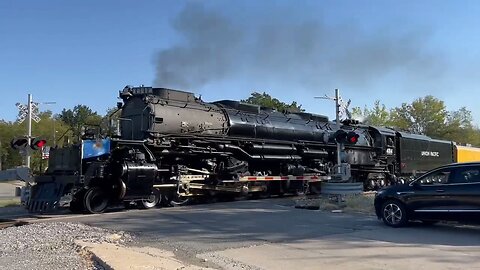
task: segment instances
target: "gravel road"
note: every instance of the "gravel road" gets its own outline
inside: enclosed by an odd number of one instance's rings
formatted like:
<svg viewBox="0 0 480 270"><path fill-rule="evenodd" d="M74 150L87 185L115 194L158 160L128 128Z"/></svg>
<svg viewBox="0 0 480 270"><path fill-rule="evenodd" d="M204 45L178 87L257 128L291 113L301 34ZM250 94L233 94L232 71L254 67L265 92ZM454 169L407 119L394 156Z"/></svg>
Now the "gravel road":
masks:
<svg viewBox="0 0 480 270"><path fill-rule="evenodd" d="M71 223L58 222L54 223L40 223L16 227L10 227L0 231L0 269L7 269L11 270L22 269L36 269L40 270L61 269L102 269L102 267L90 258L90 254L75 244L75 240L82 240L87 242L102 243L100 242L119 243L131 242L132 237L124 232L118 232L92 227L86 225Z"/></svg>

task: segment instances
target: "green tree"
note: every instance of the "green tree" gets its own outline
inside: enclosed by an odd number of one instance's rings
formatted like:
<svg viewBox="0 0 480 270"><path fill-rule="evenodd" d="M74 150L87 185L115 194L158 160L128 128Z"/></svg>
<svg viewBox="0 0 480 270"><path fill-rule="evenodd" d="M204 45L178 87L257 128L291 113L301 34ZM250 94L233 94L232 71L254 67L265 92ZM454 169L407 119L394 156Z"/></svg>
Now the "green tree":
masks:
<svg viewBox="0 0 480 270"><path fill-rule="evenodd" d="M18 122L14 122L0 121L0 157L1 169L6 169L22 165L23 161L23 157L19 153L18 151L11 148L10 143L13 138L23 136L27 133L25 128L24 130Z"/></svg>
<svg viewBox="0 0 480 270"><path fill-rule="evenodd" d="M2 165L2 169L12 168L24 164L24 157L20 155L19 151L15 150L10 147L10 142L13 138L26 136L27 132L27 121L20 123L18 121L12 122L0 121L0 160ZM41 119L39 123L32 122L32 136L41 138L47 140L47 146L55 147L54 136L59 146L63 144L63 140L59 140L60 135L68 130L68 126L59 119L55 118L50 111L46 111L38 113L39 118ZM41 151L32 151L31 167L36 173L42 168L46 168L46 160L41 160Z"/></svg>
<svg viewBox="0 0 480 270"><path fill-rule="evenodd" d="M102 121L102 117L85 105L77 105L72 109L63 109L58 118L65 123L71 128L74 138L79 139L82 133L82 129L86 126L93 126L100 127Z"/></svg>
<svg viewBox="0 0 480 270"><path fill-rule="evenodd" d="M478 129L472 125L473 119L471 112L464 107L462 107L457 111L449 112L447 118L447 122L443 130L443 137L454 141L458 143L465 144L472 144L479 145L480 141L480 133Z"/></svg>
<svg viewBox="0 0 480 270"><path fill-rule="evenodd" d="M47 141L47 146L52 147L62 146L68 141L64 141L68 138L71 138L72 133L69 129L69 126L60 119L58 115L53 115L51 111L45 111L38 114L38 115L41 120L37 123L33 122L32 125L32 136L44 139ZM40 150L31 152L31 169L35 172L40 172L44 170L48 165L48 161L41 159L42 155ZM70 136L61 136L67 134Z"/></svg>
<svg viewBox="0 0 480 270"><path fill-rule="evenodd" d="M102 129L106 131L107 131L108 136L109 135L116 133L116 130L119 124L120 124L119 121L118 121L121 115L122 110L117 108L118 107L110 107L112 108L108 108L102 122Z"/></svg>
<svg viewBox="0 0 480 270"><path fill-rule="evenodd" d="M268 94L264 92L262 93L255 92L251 93L250 97L244 100L241 100L241 102L258 105L264 107L276 109L278 111L282 112L286 111L293 112L302 112L304 111L299 104L298 105L296 101L294 101L289 104L281 101L276 98L274 98Z"/></svg>
<svg viewBox="0 0 480 270"><path fill-rule="evenodd" d="M387 126L391 125L390 112L383 103L381 105L379 100L376 100L372 109L369 109L365 106L363 110L359 107L354 107L352 110L352 117L366 124L376 126Z"/></svg>
<svg viewBox="0 0 480 270"><path fill-rule="evenodd" d="M418 134L423 134L438 138L444 136L444 128L447 122L448 112L444 103L444 102L430 95L415 100L410 104L404 103L399 107L392 110L390 116L393 125L401 129Z"/></svg>
<svg viewBox="0 0 480 270"><path fill-rule="evenodd" d="M358 119L367 124L379 126L388 126L396 129L419 134L423 134L438 139L451 140L461 144L465 144L480 145L480 132L478 128L473 125L473 118L471 113L467 108L463 107L456 111L448 111L443 101L431 96L427 96L417 99L410 103L404 103L400 106L389 110L377 100L371 110L366 105L363 110L357 107L352 110L352 114Z"/></svg>

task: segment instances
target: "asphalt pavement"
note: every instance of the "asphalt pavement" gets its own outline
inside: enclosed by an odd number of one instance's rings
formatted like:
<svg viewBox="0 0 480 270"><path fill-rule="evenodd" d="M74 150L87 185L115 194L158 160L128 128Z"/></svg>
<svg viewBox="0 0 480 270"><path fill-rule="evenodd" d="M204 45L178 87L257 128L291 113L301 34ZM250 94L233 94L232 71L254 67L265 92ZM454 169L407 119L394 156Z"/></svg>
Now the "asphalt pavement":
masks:
<svg viewBox="0 0 480 270"><path fill-rule="evenodd" d="M440 225L428 226L419 224L397 229L386 227L373 216L298 209L293 208L292 199L251 200L222 203L195 205L182 207L127 211L68 218L68 221L76 221L103 228L130 232L136 236L136 246L156 248L173 251L178 259L197 266L222 269L461 269L480 269L478 258L480 250L480 228L476 226L466 226Z"/></svg>

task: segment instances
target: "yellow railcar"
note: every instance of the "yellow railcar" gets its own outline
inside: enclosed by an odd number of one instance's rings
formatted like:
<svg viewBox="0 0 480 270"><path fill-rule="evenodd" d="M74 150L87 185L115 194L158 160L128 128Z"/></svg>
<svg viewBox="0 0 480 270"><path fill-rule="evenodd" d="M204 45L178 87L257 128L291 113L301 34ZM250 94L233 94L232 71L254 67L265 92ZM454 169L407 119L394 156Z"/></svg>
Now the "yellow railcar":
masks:
<svg viewBox="0 0 480 270"><path fill-rule="evenodd" d="M469 162L480 161L480 148L456 145L455 148L455 161L459 163L465 162Z"/></svg>

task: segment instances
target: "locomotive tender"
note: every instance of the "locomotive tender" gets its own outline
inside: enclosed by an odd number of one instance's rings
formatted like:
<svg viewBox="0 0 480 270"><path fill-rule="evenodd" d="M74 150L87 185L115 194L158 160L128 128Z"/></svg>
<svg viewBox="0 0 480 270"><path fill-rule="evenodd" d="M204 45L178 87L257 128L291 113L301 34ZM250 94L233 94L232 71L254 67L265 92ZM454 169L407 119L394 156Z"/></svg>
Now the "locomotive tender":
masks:
<svg viewBox="0 0 480 270"><path fill-rule="evenodd" d="M220 196L224 194L282 194L286 192L306 192L314 190L317 185L334 177L338 136L348 137L341 159L351 167L351 181L363 181L366 189L373 189L397 182L416 173L420 173L436 166L454 161L454 143L447 141L434 140L429 137L404 133L385 128L363 125L353 121L344 121L339 128L325 116L301 112L280 112L273 109L227 100L208 103L187 92L163 88L126 86L119 94L122 99L119 134L105 138L85 137L80 144L51 150L48 170L36 178L27 207L33 212L47 211L61 205L61 198L69 198L71 211L78 212L101 213L112 203L123 202L149 208L161 203L181 204L193 197Z"/></svg>

